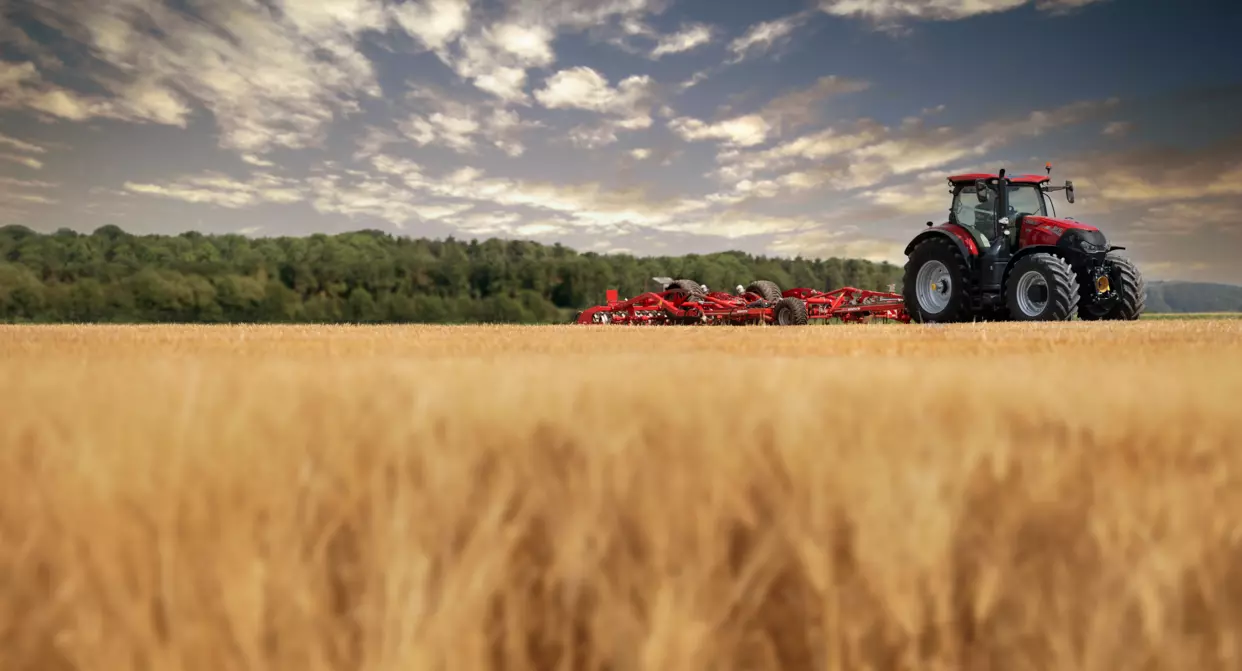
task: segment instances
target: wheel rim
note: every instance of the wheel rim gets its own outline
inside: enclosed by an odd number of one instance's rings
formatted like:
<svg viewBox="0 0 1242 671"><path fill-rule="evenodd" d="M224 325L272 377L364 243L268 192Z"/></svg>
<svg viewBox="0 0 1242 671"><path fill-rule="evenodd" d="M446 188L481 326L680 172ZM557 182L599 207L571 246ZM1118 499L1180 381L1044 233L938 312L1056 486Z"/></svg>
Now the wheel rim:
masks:
<svg viewBox="0 0 1242 671"><path fill-rule="evenodd" d="M791 310L787 308L782 308L777 311L777 320L779 325L790 325L792 321Z"/></svg>
<svg viewBox="0 0 1242 671"><path fill-rule="evenodd" d="M928 312L935 313L943 311L949 304L952 293L952 279L947 267L942 262L933 260L928 262L921 267L917 276L916 295L920 306Z"/></svg>
<svg viewBox="0 0 1242 671"><path fill-rule="evenodd" d="M1041 272L1030 270L1023 274L1019 280L1016 291L1016 298L1019 309L1024 315L1033 317L1042 314L1048 303L1048 284Z"/></svg>

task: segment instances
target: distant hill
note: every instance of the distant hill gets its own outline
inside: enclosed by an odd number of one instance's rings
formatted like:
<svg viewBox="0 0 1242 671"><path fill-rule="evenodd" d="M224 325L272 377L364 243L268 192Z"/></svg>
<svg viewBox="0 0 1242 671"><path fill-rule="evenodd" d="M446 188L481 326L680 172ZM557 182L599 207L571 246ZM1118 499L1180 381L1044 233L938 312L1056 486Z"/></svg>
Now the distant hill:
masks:
<svg viewBox="0 0 1242 671"><path fill-rule="evenodd" d="M1242 286L1214 283L1171 281L1149 281L1147 285L1147 312L1156 313L1242 312Z"/></svg>

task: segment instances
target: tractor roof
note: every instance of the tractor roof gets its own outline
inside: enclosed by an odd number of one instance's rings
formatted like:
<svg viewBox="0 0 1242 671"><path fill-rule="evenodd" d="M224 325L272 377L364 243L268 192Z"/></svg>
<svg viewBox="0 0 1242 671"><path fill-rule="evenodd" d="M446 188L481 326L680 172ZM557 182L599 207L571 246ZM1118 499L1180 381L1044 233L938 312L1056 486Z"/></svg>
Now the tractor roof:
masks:
<svg viewBox="0 0 1242 671"><path fill-rule="evenodd" d="M953 184L960 184L964 183L973 184L975 180L979 179L990 180L998 178L998 174L978 173L963 174L953 175L948 177L949 182ZM1050 177L1030 174L1020 175L1006 175L1009 183L1020 184L1039 184L1051 181Z"/></svg>

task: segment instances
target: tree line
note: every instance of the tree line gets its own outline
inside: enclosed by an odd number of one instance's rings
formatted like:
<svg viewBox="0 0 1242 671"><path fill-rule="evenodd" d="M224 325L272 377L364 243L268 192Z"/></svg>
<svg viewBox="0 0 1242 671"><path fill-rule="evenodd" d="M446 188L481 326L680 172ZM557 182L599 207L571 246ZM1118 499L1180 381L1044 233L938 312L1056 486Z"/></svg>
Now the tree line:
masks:
<svg viewBox="0 0 1242 671"><path fill-rule="evenodd" d="M475 241L412 239L369 230L332 235L256 238L227 234L132 235L111 224L86 234L64 229L45 235L21 226L0 227L0 322L214 323L237 322L474 323L544 323L569 321L577 311L603 301L606 289L617 288L623 297L657 289L651 277L688 278L724 291L757 279L770 279L783 288L804 287L824 289L848 286L884 290L900 281L901 267L852 259L773 258L736 252L658 257L581 253L563 246L495 239Z"/></svg>

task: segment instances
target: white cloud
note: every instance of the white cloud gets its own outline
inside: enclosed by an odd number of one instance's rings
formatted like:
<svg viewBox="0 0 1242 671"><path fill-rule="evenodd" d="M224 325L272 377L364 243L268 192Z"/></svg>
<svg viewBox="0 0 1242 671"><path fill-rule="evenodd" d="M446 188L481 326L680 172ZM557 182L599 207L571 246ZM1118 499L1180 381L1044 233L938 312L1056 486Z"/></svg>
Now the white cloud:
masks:
<svg viewBox="0 0 1242 671"><path fill-rule="evenodd" d="M1032 3L1032 0L821 0L820 7L823 12L837 16L866 19L885 27L894 27L900 20L949 21L963 19L979 15L1004 12ZM1063 13L1068 10L1088 5L1102 0L1033 0L1039 10L1055 13Z"/></svg>
<svg viewBox="0 0 1242 671"><path fill-rule="evenodd" d="M469 21L470 9L469 0L421 0L390 5L389 10L394 21L410 35L428 49L439 52L445 49L452 41L466 30Z"/></svg>
<svg viewBox="0 0 1242 671"><path fill-rule="evenodd" d="M760 151L726 150L718 154L717 178L734 183L735 199L743 194L742 185L771 181L783 187L794 189L830 184L837 190L871 187L890 177L914 172L932 170L960 160L980 157L1019 138L1038 136L1053 129L1075 125L1099 116L1116 104L1116 99L1074 103L1048 111L1035 111L1025 117L988 123L964 129L944 126L929 127L921 117L910 117L897 127L884 126L865 118L843 128L829 127ZM770 188L751 196L772 192ZM783 175L778 177L757 178L766 175Z"/></svg>
<svg viewBox="0 0 1242 671"><path fill-rule="evenodd" d="M669 128L674 132L687 141L718 140L729 146L748 147L764 143L771 128L763 117L757 114L751 114L711 123L707 123L695 118L681 117L669 121Z"/></svg>
<svg viewBox="0 0 1242 671"><path fill-rule="evenodd" d="M0 215L11 217L25 216L29 213L28 206L51 205L56 204L58 200L47 194L49 190L55 188L58 184L36 180L27 180L4 177L0 177Z"/></svg>
<svg viewBox="0 0 1242 671"><path fill-rule="evenodd" d="M570 141L580 146L593 147L605 146L617 142L616 133L621 130L638 130L650 127L653 122L651 111L656 99L653 79L647 76L631 76L621 80L615 88L599 73L588 67L579 66L557 72L546 80L544 87L534 93L535 99L542 105L551 109L575 109L599 113L607 117L593 126L578 126L570 132Z"/></svg>
<svg viewBox="0 0 1242 671"><path fill-rule="evenodd" d="M265 203L279 203L286 204L299 202L305 199L301 186L294 181L263 173L257 174L249 181L243 182L218 172L211 172L200 175L181 179L163 185L146 183L124 182L124 190L131 193L180 200L188 202L209 204L232 209L254 206Z"/></svg>
<svg viewBox="0 0 1242 671"><path fill-rule="evenodd" d="M191 112L189 102L196 101L210 111L221 132L222 146L257 156L274 147L300 148L317 144L337 115L356 110L358 97L380 95L370 60L357 49L357 37L366 30L382 30L388 21L377 0L334 0L324 3L278 2L280 13L269 11L264 5L243 0L197 4L195 16L147 0L111 0L105 3L82 0L36 0L30 11L36 17L84 45L107 67L89 67L83 70L110 94L107 98L81 96L51 87L26 73L24 106L71 120L106 117L184 126Z"/></svg>
<svg viewBox="0 0 1242 671"><path fill-rule="evenodd" d="M600 74L592 68L580 66L557 72L547 79L543 88L535 92L535 97L542 106L554 109L580 109L629 117L648 114L640 108L649 108L653 80L648 76L632 76L620 81L615 88Z"/></svg>
<svg viewBox="0 0 1242 671"><path fill-rule="evenodd" d="M552 44L560 32L593 31L639 26L637 32L645 34L649 31L641 22L641 16L659 10L661 3L651 0L503 0L500 11L490 14L491 21L473 21L465 0L426 0L415 9L396 13L399 22L423 47L431 50L456 73L480 89L509 104L526 104L528 100L526 89L530 69L552 67L557 60ZM664 50L689 49L702 42L701 29L691 28L690 32L668 37Z"/></svg>
<svg viewBox="0 0 1242 671"><path fill-rule="evenodd" d="M40 160L32 157L0 152L0 160L6 161L19 164L34 170L41 170L44 165Z"/></svg>
<svg viewBox="0 0 1242 671"><path fill-rule="evenodd" d="M398 228L402 228L410 221L434 221L460 213L471 208L470 204L436 202L406 187L363 177L347 177L339 175L312 176L308 181L311 205L319 212L345 215L352 218L360 215L376 217L388 221Z"/></svg>
<svg viewBox="0 0 1242 671"><path fill-rule="evenodd" d="M552 65L555 58L551 45L555 32L551 27L537 24L499 23L494 25L482 27L476 32L465 35L459 40L460 54L446 60L459 76L469 80L477 87L506 102L521 103L527 100L525 89L528 69Z"/></svg>
<svg viewBox="0 0 1242 671"><path fill-rule="evenodd" d="M135 99L110 100L99 96L85 96L47 81L32 62L16 63L0 61L0 109L28 110L40 115L73 121L81 121L98 117L138 121L151 121L166 122L169 113L164 109L147 109L155 100L139 86L135 85L123 90L136 94ZM172 120L179 125L183 124L182 118Z"/></svg>
<svg viewBox="0 0 1242 671"><path fill-rule="evenodd" d="M36 212L43 206L56 205L59 201L48 192L58 184L36 180L26 180L0 176L0 225L11 224L30 225L35 220L31 210Z"/></svg>
<svg viewBox="0 0 1242 671"><path fill-rule="evenodd" d="M675 33L659 37L656 45L650 55L657 59L666 55L687 52L708 44L712 41L714 35L711 27L701 22L684 27Z"/></svg>
<svg viewBox="0 0 1242 671"><path fill-rule="evenodd" d="M523 120L518 113L490 100L484 101L459 100L442 90L430 87L415 87L406 96L407 103L417 111L399 120L397 127L406 138L421 146L434 145L444 146L463 154L475 153L480 142L493 146L511 157L521 156L526 150L521 138L526 130L537 127L538 123ZM372 130L364 141L371 150L359 153L372 154L385 144L396 141L392 136L377 135L378 131Z"/></svg>
<svg viewBox="0 0 1242 671"><path fill-rule="evenodd" d="M739 62L748 58L764 55L786 41L790 36L810 15L806 12L801 12L777 19L761 22L753 25L742 35L729 42L728 49L733 55L732 62Z"/></svg>
<svg viewBox="0 0 1242 671"><path fill-rule="evenodd" d="M41 154L46 153L46 149L40 146L15 138L0 133L0 145L7 146L20 152Z"/></svg>

